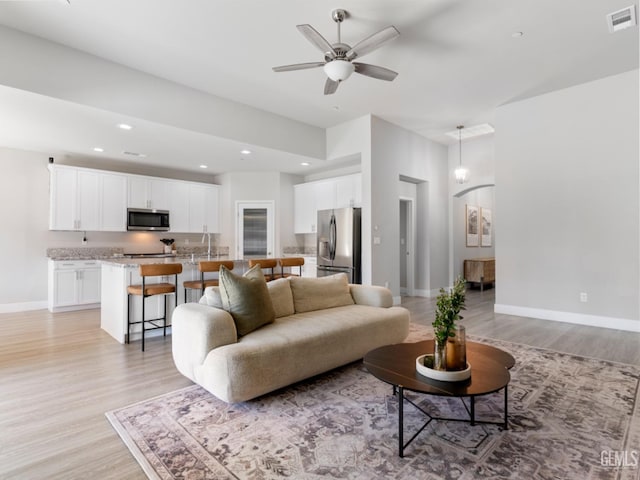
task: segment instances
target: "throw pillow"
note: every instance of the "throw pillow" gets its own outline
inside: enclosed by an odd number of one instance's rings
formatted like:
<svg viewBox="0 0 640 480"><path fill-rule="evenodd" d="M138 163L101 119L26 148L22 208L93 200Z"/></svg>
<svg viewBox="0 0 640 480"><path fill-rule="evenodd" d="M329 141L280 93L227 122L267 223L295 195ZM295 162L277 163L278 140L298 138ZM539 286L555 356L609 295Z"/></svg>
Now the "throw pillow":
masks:
<svg viewBox="0 0 640 480"><path fill-rule="evenodd" d="M293 315L295 311L292 293L289 281L287 278L281 278L267 283L267 285L275 312L275 318L278 318Z"/></svg>
<svg viewBox="0 0 640 480"><path fill-rule="evenodd" d="M259 264L253 267L242 276L238 276L222 265L219 272L219 288L224 309L230 313L234 320L237 332L239 336L245 335L275 320L275 314L265 279Z"/></svg>
<svg viewBox="0 0 640 480"><path fill-rule="evenodd" d="M351 295L347 275L343 273L319 278L299 277L290 277L289 279L293 296L295 311L299 313L354 304L354 301Z"/></svg>
<svg viewBox="0 0 640 480"><path fill-rule="evenodd" d="M204 296L200 299L199 303L204 304L217 308L223 309L223 306L219 287L207 287L205 290Z"/></svg>

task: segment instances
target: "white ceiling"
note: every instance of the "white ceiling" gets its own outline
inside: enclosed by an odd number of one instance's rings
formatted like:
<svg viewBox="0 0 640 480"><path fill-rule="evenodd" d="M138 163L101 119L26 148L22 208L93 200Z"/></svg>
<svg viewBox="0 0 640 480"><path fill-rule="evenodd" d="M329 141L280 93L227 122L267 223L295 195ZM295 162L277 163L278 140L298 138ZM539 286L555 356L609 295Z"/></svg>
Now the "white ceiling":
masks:
<svg viewBox="0 0 640 480"><path fill-rule="evenodd" d="M492 123L495 108L505 103L638 68L638 27L610 35L605 14L629 6L633 0L366 0L318 1L282 0L69 0L0 2L0 24L193 88L325 129L369 113L444 144L452 140L442 135L459 124ZM0 144L14 148L100 156L87 150L89 145L117 142L119 133L108 127L121 118L110 113L12 88L0 88ZM243 169L272 169L301 173L303 157L252 146L262 161L238 167L240 143L168 126L149 123L131 133L126 150L147 152L146 162L167 166L178 157L193 160L180 168L197 171L199 163L208 163L212 171ZM274 74L272 66L322 60L322 54L295 29L296 24L309 23L332 43L336 41L336 27L329 15L334 8L346 8L350 17L342 24L342 41L351 45L391 23L400 31L400 36L361 60L368 63L380 65L400 73L394 82L385 82L354 74L331 96L323 95L324 75L322 68ZM129 159L104 153L107 158Z"/></svg>

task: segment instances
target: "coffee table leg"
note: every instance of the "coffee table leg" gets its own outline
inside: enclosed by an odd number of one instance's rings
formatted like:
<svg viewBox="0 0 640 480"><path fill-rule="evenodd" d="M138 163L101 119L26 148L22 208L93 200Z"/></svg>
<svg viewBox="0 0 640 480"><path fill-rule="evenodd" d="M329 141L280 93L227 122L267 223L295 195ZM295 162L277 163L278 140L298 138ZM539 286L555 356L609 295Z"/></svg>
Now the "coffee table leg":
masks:
<svg viewBox="0 0 640 480"><path fill-rule="evenodd" d="M404 451L403 442L403 411L404 395L403 390L404 390L402 386L398 386L398 410L399 414L398 421L398 425L399 451L399 455L402 459L404 455L403 449Z"/></svg>
<svg viewBox="0 0 640 480"><path fill-rule="evenodd" d="M508 431L508 385L504 387L504 429Z"/></svg>

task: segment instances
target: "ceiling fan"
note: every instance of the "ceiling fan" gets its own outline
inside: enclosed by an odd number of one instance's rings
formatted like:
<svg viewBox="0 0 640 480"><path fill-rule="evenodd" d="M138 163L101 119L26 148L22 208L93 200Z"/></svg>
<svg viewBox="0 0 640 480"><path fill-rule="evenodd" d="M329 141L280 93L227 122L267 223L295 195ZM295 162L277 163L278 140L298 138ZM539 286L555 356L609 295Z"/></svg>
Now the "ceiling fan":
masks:
<svg viewBox="0 0 640 480"><path fill-rule="evenodd" d="M327 95L335 93L340 83L345 80L354 72L374 78L387 81L393 81L398 74L390 69L374 65L352 61L373 51L389 41L396 38L400 35L397 29L393 26L389 26L365 38L352 47L341 42L341 36L340 25L347 16L347 12L341 9L337 9L332 11L332 18L337 24L337 43L331 44L309 24L296 25L298 29L306 39L323 52L324 56L324 62L312 62L273 67L273 71L280 72L322 67L328 77L324 89L324 94Z"/></svg>

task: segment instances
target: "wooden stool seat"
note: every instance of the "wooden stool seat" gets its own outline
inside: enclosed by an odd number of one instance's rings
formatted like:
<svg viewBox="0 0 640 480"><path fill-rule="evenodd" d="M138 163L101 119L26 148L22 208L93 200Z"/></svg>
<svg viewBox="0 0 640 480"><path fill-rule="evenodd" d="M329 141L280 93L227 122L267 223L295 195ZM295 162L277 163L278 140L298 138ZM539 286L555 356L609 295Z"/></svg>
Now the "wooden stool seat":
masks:
<svg viewBox="0 0 640 480"><path fill-rule="evenodd" d="M279 259L279 263L281 267L281 271L280 276L284 278L292 276L302 276L302 267L304 264L304 257L286 257ZM289 268L298 267L299 270L297 274L292 272L293 271L285 273L284 270L285 267Z"/></svg>
<svg viewBox="0 0 640 480"><path fill-rule="evenodd" d="M132 285L127 287L128 300L127 319L127 343L130 343L131 329L131 325L140 324L142 328L142 351L145 351L145 331L159 328L163 328L163 333L166 337L167 315L166 295L171 294L175 295L175 304L177 307L177 275L182 272L182 264L178 263L167 263L165 264L150 264L140 265L139 269L139 273L142 278L142 284ZM156 295L164 295L164 308L163 317L152 319L145 319L145 298ZM142 296L142 315L140 321L131 321L130 314L130 300L132 295ZM146 283L147 277L157 277L170 276L174 275L174 283L165 282L153 283ZM145 326L148 324L152 325L149 329ZM161 321L162 325L157 324Z"/></svg>
<svg viewBox="0 0 640 480"><path fill-rule="evenodd" d="M208 279L203 278L205 273L215 272L219 272L221 265L230 270L233 270L234 266L234 261L200 261L198 264L198 269L200 273L200 280L192 280L184 281L183 284L185 295L185 303L187 300L187 289L199 290L203 296L205 288L212 286L218 286L219 282L218 278Z"/></svg>
<svg viewBox="0 0 640 480"><path fill-rule="evenodd" d="M173 293L175 292L175 285L170 283L160 283L156 284L149 284L145 286L144 295L148 296L164 294ZM128 294L133 295L143 295L142 285L134 285L127 287Z"/></svg>
<svg viewBox="0 0 640 480"><path fill-rule="evenodd" d="M277 266L279 260L275 258L264 258L262 259L249 259L249 268L259 265L262 270L266 281L270 281L279 277L275 274L274 270ZM267 270L267 273L264 271Z"/></svg>

